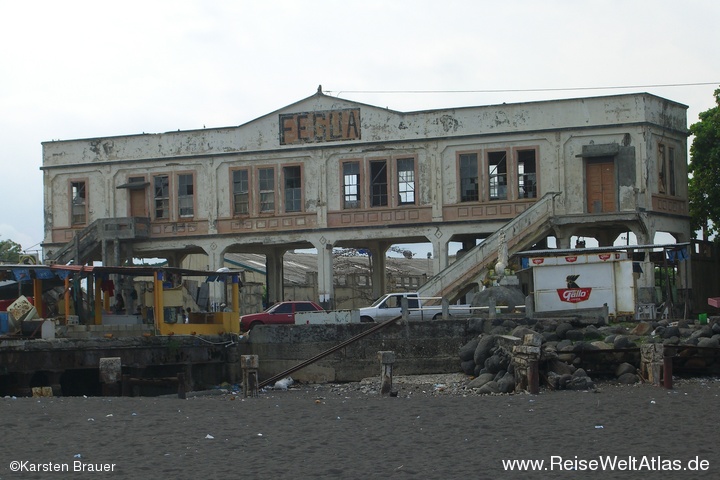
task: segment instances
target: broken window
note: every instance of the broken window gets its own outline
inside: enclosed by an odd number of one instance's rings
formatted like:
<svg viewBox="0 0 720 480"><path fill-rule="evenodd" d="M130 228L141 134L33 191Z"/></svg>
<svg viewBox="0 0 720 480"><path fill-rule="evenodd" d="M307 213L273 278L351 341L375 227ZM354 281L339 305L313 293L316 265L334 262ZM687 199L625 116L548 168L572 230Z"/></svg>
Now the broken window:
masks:
<svg viewBox="0 0 720 480"><path fill-rule="evenodd" d="M469 154L459 154L459 161L460 185L460 201L463 202L479 201L478 165L478 157L477 153L471 153Z"/></svg>
<svg viewBox="0 0 720 480"><path fill-rule="evenodd" d="M507 200L507 152L503 151L499 152L488 152L488 189L490 200Z"/></svg>
<svg viewBox="0 0 720 480"><path fill-rule="evenodd" d="M415 204L415 179L414 158L403 158L397 160L398 201L398 205L402 205Z"/></svg>
<svg viewBox="0 0 720 480"><path fill-rule="evenodd" d="M536 151L534 150L521 150L517 152L517 171L518 193L518 198L537 198L537 184L536 161Z"/></svg>
<svg viewBox="0 0 720 480"><path fill-rule="evenodd" d="M194 213L194 199L193 174L178 174L178 213L180 218L186 218L193 217Z"/></svg>
<svg viewBox="0 0 720 480"><path fill-rule="evenodd" d="M245 169L240 170L235 170L232 172L233 180L233 210L235 215L245 215L249 214L249 172Z"/></svg>
<svg viewBox="0 0 720 480"><path fill-rule="evenodd" d="M259 193L260 197L260 213L275 213L275 201L274 168L262 168L258 170Z"/></svg>
<svg viewBox="0 0 720 480"><path fill-rule="evenodd" d="M667 182L665 160L666 162L665 153L665 144L658 144L658 191L662 194L666 193Z"/></svg>
<svg viewBox="0 0 720 480"><path fill-rule="evenodd" d="M343 207L347 209L360 207L360 164L356 160L351 162L345 162L342 167L343 169Z"/></svg>
<svg viewBox="0 0 720 480"><path fill-rule="evenodd" d="M87 220L86 183L83 181L71 182L71 196L72 200L71 211L71 225L86 225Z"/></svg>
<svg viewBox="0 0 720 480"><path fill-rule="evenodd" d="M675 196L676 194L675 164L675 149L669 146L668 151L668 174L669 190L669 194Z"/></svg>
<svg viewBox="0 0 720 480"><path fill-rule="evenodd" d="M375 160L370 162L371 192L371 207L388 206L388 188L387 165L387 160Z"/></svg>
<svg viewBox="0 0 720 480"><path fill-rule="evenodd" d="M170 215L169 180L168 175L158 175L153 178L154 191L155 219L168 219Z"/></svg>
<svg viewBox="0 0 720 480"><path fill-rule="evenodd" d="M298 212L302 211L302 203L301 166L291 166L289 167L283 167L285 206L285 212Z"/></svg>

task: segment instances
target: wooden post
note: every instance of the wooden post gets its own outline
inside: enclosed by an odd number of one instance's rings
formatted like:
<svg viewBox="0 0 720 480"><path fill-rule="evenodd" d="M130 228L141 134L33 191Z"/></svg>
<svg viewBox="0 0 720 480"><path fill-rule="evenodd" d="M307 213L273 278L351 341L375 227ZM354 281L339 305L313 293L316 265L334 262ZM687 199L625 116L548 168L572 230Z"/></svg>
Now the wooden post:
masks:
<svg viewBox="0 0 720 480"><path fill-rule="evenodd" d="M392 351L378 351L378 357L381 363L381 395L389 395L392 391L392 385L393 365L395 362L395 353Z"/></svg>
<svg viewBox="0 0 720 480"><path fill-rule="evenodd" d="M259 383L258 378L259 358L258 355L241 355L241 363L243 382L242 388L244 397L252 396L254 397L258 396L258 387Z"/></svg>
<svg viewBox="0 0 720 480"><path fill-rule="evenodd" d="M539 365L537 359L530 359L528 363L527 377L528 383L528 389L529 393L535 395L539 394Z"/></svg>
<svg viewBox="0 0 720 480"><path fill-rule="evenodd" d="M186 391L187 388L185 375L182 371L177 374L178 388L178 398L181 399L185 399L187 398Z"/></svg>

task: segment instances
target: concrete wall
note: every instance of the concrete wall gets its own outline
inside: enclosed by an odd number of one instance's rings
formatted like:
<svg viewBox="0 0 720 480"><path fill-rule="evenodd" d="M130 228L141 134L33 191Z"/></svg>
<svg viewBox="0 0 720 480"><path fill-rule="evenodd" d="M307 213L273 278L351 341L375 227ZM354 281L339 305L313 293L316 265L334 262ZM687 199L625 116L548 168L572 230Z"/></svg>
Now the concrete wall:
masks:
<svg viewBox="0 0 720 480"><path fill-rule="evenodd" d="M394 373L400 375L461 372L458 349L478 333L469 333L468 320L450 320L446 321L413 322L403 325L392 325L361 339L290 375L296 380L306 382L335 382L358 381L364 378L376 376L380 374L380 364L377 358L377 351L396 351ZM261 326L254 328L248 338L240 342L240 355L258 355L260 364L259 374L261 381L284 371L318 355L372 327L375 324L346 324L342 325L291 325Z"/></svg>

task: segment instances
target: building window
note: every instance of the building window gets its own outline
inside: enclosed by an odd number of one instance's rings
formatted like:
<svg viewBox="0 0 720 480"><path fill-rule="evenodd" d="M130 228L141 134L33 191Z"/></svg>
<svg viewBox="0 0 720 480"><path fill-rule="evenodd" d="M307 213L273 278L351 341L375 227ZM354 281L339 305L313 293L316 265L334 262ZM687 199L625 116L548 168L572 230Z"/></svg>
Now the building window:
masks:
<svg viewBox="0 0 720 480"><path fill-rule="evenodd" d="M83 181L78 181L74 182L71 182L71 196L72 200L71 211L71 225L85 225L87 221L87 202L86 183Z"/></svg>
<svg viewBox="0 0 720 480"><path fill-rule="evenodd" d="M292 166L288 167L283 167L284 189L285 203L285 212L298 212L302 211L302 191L301 170L301 166Z"/></svg>
<svg viewBox="0 0 720 480"><path fill-rule="evenodd" d="M669 192L670 195L675 196L676 194L675 164L675 149L669 146L668 151L668 170Z"/></svg>
<svg viewBox="0 0 720 480"><path fill-rule="evenodd" d="M178 213L180 218L184 218L193 217L194 213L194 199L193 176L192 174L180 174L178 177Z"/></svg>
<svg viewBox="0 0 720 480"><path fill-rule="evenodd" d="M170 215L169 181L169 177L165 175L154 176L154 194L155 216L156 219L168 219Z"/></svg>
<svg viewBox="0 0 720 480"><path fill-rule="evenodd" d="M460 202L473 202L479 200L478 163L478 157L477 153L472 153L468 154L459 154L460 191Z"/></svg>
<svg viewBox="0 0 720 480"><path fill-rule="evenodd" d="M233 207L235 215L249 215L249 171L244 169L242 170L235 170L232 172L233 182Z"/></svg>
<svg viewBox="0 0 720 480"><path fill-rule="evenodd" d="M667 179L666 171L665 144L658 144L658 191L662 194L666 193Z"/></svg>
<svg viewBox="0 0 720 480"><path fill-rule="evenodd" d="M386 160L374 160L370 162L370 176L371 180L370 184L371 190L371 206L374 207L388 206L388 185L387 162Z"/></svg>
<svg viewBox="0 0 720 480"><path fill-rule="evenodd" d="M404 205L415 204L415 172L414 165L415 163L413 158L403 158L397 160L398 201L398 205Z"/></svg>
<svg viewBox="0 0 720 480"><path fill-rule="evenodd" d="M356 161L351 162L345 162L342 167L343 171L343 206L345 209L360 208L360 163Z"/></svg>
<svg viewBox="0 0 720 480"><path fill-rule="evenodd" d="M507 200L507 152L502 151L500 152L488 152L488 188L490 200Z"/></svg>
<svg viewBox="0 0 720 480"><path fill-rule="evenodd" d="M521 150L517 152L517 174L518 198L537 198L537 184L536 161L536 150Z"/></svg>
<svg viewBox="0 0 720 480"><path fill-rule="evenodd" d="M274 168L262 168L258 170L259 193L260 203L260 213L275 213L275 191L274 172Z"/></svg>

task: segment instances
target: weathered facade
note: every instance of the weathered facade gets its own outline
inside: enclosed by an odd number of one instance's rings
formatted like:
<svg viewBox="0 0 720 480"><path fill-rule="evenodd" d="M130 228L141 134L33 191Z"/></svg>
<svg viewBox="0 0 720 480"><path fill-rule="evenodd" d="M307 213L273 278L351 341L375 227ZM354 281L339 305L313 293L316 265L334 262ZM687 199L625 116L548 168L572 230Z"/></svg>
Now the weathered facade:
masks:
<svg viewBox="0 0 720 480"><path fill-rule="evenodd" d="M448 242L457 241L467 250L531 207L548 192L555 192L552 222L543 225L561 248L569 248L571 236L595 237L601 246L610 245L621 234L631 230L642 244L652 243L656 232L668 232L678 241L690 240L687 195L686 106L645 93L516 104L455 108L405 113L327 96L319 90L316 94L238 127L43 142L45 221L44 255L46 260L86 262L93 259L116 265L131 257L163 257L176 266L189 254L205 254L210 271L222 267L226 253L261 253L267 257L268 301L283 300L282 254L290 249L316 248L318 252L318 300L332 305L334 296L332 276L333 246L369 249L373 262L373 289L376 296L384 292L384 254L391 244L429 242L433 245L433 271L438 273L448 266ZM651 267L649 278L641 281L648 292L652 289ZM109 221L92 237L101 220Z"/></svg>

